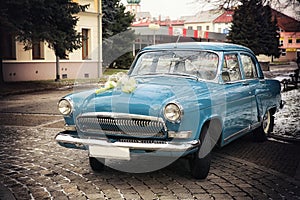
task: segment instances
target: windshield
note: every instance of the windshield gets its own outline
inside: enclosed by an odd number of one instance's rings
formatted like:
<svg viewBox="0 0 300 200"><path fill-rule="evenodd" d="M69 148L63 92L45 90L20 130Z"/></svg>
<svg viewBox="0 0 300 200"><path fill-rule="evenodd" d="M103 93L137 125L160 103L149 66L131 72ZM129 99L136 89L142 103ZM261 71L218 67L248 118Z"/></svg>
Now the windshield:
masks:
<svg viewBox="0 0 300 200"><path fill-rule="evenodd" d="M209 80L213 80L216 76L218 64L218 55L212 52L203 51L179 50L172 51L164 51L146 52L141 55L138 59L130 75L136 76L141 75L159 75L163 74L188 76L195 77L200 79Z"/></svg>

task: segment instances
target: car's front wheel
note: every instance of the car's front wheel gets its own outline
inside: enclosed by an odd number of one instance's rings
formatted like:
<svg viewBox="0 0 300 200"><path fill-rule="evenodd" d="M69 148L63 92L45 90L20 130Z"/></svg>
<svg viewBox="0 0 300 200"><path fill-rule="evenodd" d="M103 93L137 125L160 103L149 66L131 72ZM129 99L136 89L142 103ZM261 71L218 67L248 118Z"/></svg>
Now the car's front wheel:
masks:
<svg viewBox="0 0 300 200"><path fill-rule="evenodd" d="M201 140L201 146L197 152L193 154L189 161L191 172L192 177L196 178L197 179L205 179L208 175L210 168L211 161L211 157L212 143L209 131L208 125L205 125L202 130L201 133L201 137L200 142Z"/></svg>
<svg viewBox="0 0 300 200"><path fill-rule="evenodd" d="M211 153L208 153L204 158L200 158L198 155L194 155L194 156L195 157L191 158L190 163L191 173L192 177L196 178L197 179L205 179L208 175L210 169L211 159Z"/></svg>
<svg viewBox="0 0 300 200"><path fill-rule="evenodd" d="M97 172L101 172L103 169L105 165L104 166L105 159L92 157L89 157L89 163L92 170Z"/></svg>

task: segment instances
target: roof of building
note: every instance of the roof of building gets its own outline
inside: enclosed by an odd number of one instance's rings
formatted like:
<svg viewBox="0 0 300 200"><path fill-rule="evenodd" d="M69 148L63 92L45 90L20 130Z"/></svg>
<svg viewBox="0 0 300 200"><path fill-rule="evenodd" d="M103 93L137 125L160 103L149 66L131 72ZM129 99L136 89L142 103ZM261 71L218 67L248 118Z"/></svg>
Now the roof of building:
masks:
<svg viewBox="0 0 300 200"><path fill-rule="evenodd" d="M151 23L155 23L160 25L161 26L181 26L185 24L194 23L231 23L233 19L233 17L234 11L230 10L226 11L218 9L214 10L211 10L198 12L196 15L192 16L185 16L180 18L182 19L178 20L160 20L153 22L151 19L151 14L148 12L138 12L136 15L136 19L139 21L134 22L131 26L140 27L147 26ZM283 30L286 32L300 32L300 21L299 21L280 12L273 9L272 10L273 17L276 17L278 22L278 26Z"/></svg>
<svg viewBox="0 0 300 200"><path fill-rule="evenodd" d="M212 22L218 17L224 13L224 10L216 9L213 10L203 11L198 12L195 16L192 16L187 19L186 19L185 23L199 23L208 22Z"/></svg>
<svg viewBox="0 0 300 200"><path fill-rule="evenodd" d="M136 14L135 12L135 17L136 19L140 19L151 18L151 16L150 12L137 12Z"/></svg>
<svg viewBox="0 0 300 200"><path fill-rule="evenodd" d="M233 17L234 11L230 10L226 11L215 19L213 22L216 23L231 23L233 19Z"/></svg>
<svg viewBox="0 0 300 200"><path fill-rule="evenodd" d="M300 21L297 20L282 13L273 9L272 10L273 17L276 17L278 22L278 26L283 30L286 32L300 32Z"/></svg>
<svg viewBox="0 0 300 200"><path fill-rule="evenodd" d="M184 21L182 20L169 20L167 19L162 21L158 20L154 21L149 19L149 18L147 19L146 19L134 22L131 26L134 27L147 27L151 24L158 24L160 26L182 26L184 25Z"/></svg>

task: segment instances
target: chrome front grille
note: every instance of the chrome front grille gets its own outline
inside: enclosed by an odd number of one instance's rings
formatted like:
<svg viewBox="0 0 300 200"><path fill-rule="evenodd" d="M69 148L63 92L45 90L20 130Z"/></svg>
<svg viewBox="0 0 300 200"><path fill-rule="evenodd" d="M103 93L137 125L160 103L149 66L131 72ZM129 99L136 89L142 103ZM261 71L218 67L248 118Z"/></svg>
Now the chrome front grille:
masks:
<svg viewBox="0 0 300 200"><path fill-rule="evenodd" d="M77 117L77 126L81 133L103 133L107 135L114 136L126 136L147 138L151 137L160 138L164 138L166 135L166 127L164 121L160 118L148 116L137 115L117 113L86 113Z"/></svg>
<svg viewBox="0 0 300 200"><path fill-rule="evenodd" d="M138 139L140 140L134 139L118 139L120 140L116 140L119 142L130 143L136 143L151 144L167 144L167 142L163 140L142 140Z"/></svg>

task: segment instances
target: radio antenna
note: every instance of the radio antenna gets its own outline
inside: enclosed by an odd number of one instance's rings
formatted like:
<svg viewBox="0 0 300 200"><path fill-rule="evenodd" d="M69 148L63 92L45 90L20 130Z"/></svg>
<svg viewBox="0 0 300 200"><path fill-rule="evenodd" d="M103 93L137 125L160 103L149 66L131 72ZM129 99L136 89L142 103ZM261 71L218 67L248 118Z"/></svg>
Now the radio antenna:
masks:
<svg viewBox="0 0 300 200"><path fill-rule="evenodd" d="M177 48L177 45L180 39L181 35L179 34L175 44L175 48Z"/></svg>
<svg viewBox="0 0 300 200"><path fill-rule="evenodd" d="M177 44L179 42L181 35L179 34L177 39L176 42Z"/></svg>

